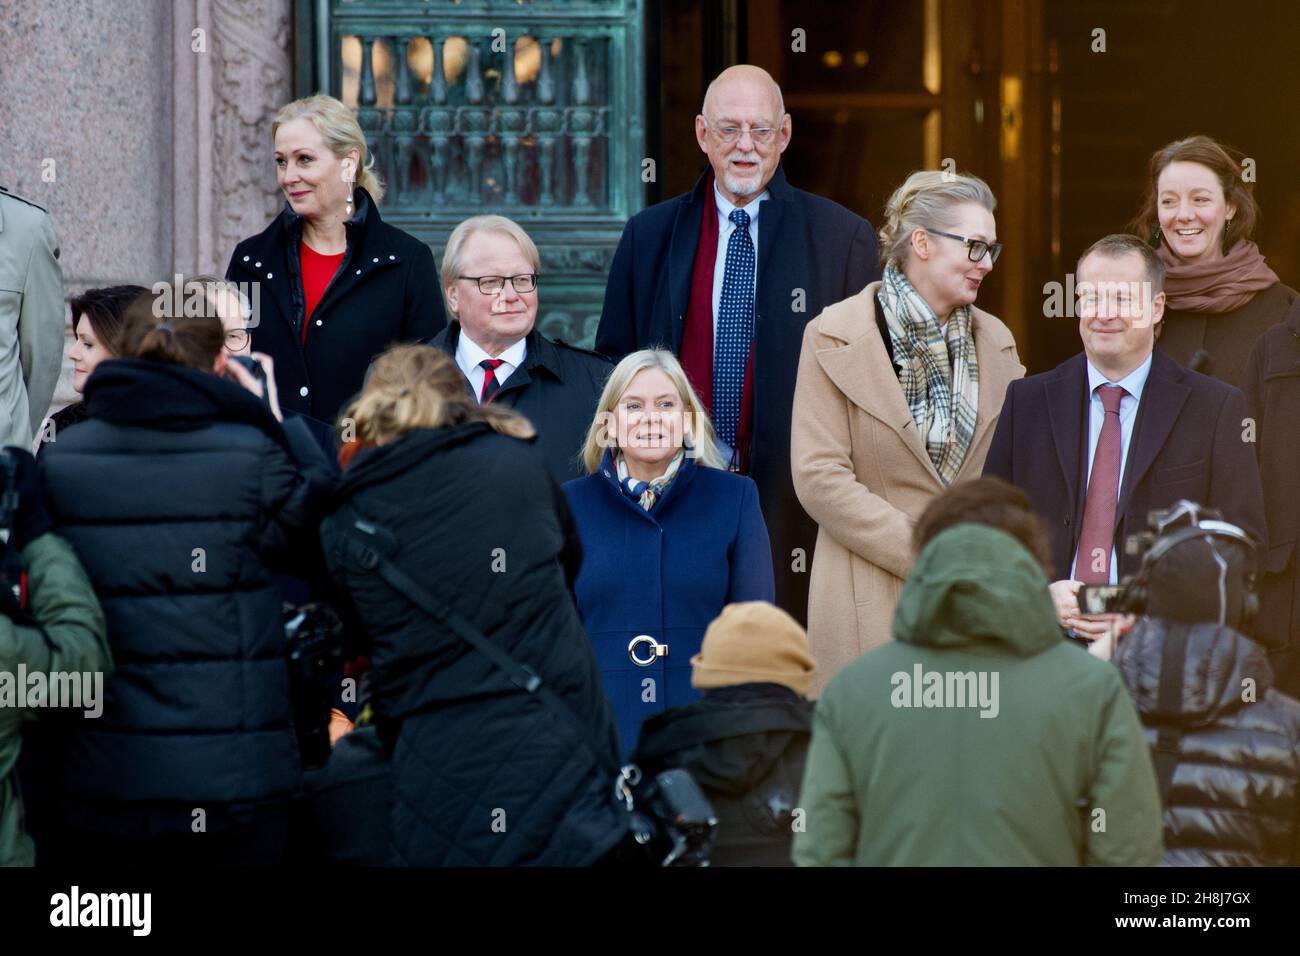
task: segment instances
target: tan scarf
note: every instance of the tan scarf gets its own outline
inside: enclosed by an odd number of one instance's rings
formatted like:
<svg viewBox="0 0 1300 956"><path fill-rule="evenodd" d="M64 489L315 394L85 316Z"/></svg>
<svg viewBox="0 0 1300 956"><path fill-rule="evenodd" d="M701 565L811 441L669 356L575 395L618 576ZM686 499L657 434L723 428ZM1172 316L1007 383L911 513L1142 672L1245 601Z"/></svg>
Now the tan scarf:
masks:
<svg viewBox="0 0 1300 956"><path fill-rule="evenodd" d="M1239 240L1225 256L1208 262L1185 262L1176 256L1163 241L1156 251L1167 268L1164 286L1167 297L1167 308L1179 311L1216 314L1231 312L1245 305L1259 292L1279 282L1279 277L1267 265L1256 244L1249 240Z"/></svg>

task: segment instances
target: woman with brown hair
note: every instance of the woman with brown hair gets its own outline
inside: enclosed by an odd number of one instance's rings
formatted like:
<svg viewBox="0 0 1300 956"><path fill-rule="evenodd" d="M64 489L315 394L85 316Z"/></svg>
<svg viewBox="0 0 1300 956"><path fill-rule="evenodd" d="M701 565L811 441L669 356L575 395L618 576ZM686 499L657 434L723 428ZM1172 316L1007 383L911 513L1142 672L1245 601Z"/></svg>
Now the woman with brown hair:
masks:
<svg viewBox="0 0 1300 956"><path fill-rule="evenodd" d="M390 863L410 865L588 865L618 845L626 829L608 795L609 779L600 768L616 761L615 731L594 656L570 595L582 555L568 507L540 452L532 445L533 425L512 410L474 400L454 360L431 346L398 345L376 358L361 393L343 413L357 437L333 510L320 529L326 562L348 616L358 622L371 662L371 705L379 738L392 759L392 797L389 810ZM459 633L466 633L532 671L587 732L581 737L535 693L512 682L510 675ZM378 567L357 551L359 541L386 561Z"/></svg>
<svg viewBox="0 0 1300 956"><path fill-rule="evenodd" d="M1163 319L1157 329L1158 343L1174 360L1242 388L1246 365L1253 345L1267 329L1284 320L1298 295L1269 268L1251 236L1259 215L1251 184L1243 178L1243 156L1203 134L1169 143L1152 154L1142 208L1129 227L1136 234L1148 239L1167 268L1164 288L1167 298Z"/></svg>
<svg viewBox="0 0 1300 956"><path fill-rule="evenodd" d="M123 310L139 295L147 291L142 285L124 285L89 290L71 298L70 305L73 318L74 339L68 351L68 359L73 366L72 387L79 395L83 393L88 379L100 362L115 357L117 338L121 331ZM76 401L64 407L52 415L41 436L38 454L64 430L85 420L87 416L85 401Z"/></svg>
<svg viewBox="0 0 1300 956"><path fill-rule="evenodd" d="M100 718L81 724L59 762L62 797L59 850L79 863L132 859L177 865L279 863L284 855L290 801L300 786L300 763L292 716L280 597L272 572L299 570L306 560L299 534L313 526L336 472L300 421L281 424L271 361L260 355L269 391L245 368L227 358L222 320L184 308L185 286L161 285L126 306L116 357L100 364L84 386L88 419L63 435L42 455L44 485L55 528L76 550L103 605L116 668Z"/></svg>

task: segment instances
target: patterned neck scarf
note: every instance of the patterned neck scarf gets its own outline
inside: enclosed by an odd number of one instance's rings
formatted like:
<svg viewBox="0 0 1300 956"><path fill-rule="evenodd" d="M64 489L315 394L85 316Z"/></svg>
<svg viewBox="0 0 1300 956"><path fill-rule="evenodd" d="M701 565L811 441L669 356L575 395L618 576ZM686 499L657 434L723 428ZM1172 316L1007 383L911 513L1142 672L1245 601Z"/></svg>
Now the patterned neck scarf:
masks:
<svg viewBox="0 0 1300 956"><path fill-rule="evenodd" d="M929 456L945 487L955 480L970 444L977 420L979 378L970 307L957 307L942 329L932 309L903 274L891 263L885 267L879 295L892 343L902 389Z"/></svg>
<svg viewBox="0 0 1300 956"><path fill-rule="evenodd" d="M638 480L630 476L624 457L620 454L617 461L617 473L620 487L624 494L633 500L638 502L643 509L649 512L663 492L675 477L684 458L684 451L679 451L670 463L664 473L648 482Z"/></svg>

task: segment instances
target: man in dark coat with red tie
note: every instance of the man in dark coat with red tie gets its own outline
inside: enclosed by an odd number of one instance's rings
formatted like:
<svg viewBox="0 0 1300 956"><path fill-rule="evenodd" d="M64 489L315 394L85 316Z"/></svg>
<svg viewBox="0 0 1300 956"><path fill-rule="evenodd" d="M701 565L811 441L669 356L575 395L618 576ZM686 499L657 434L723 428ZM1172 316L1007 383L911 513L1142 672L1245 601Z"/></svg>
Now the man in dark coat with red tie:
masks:
<svg viewBox="0 0 1300 956"><path fill-rule="evenodd" d="M692 384L714 420L722 450L734 469L754 478L772 543L778 604L801 621L806 619L808 580L817 529L794 497L789 458L791 410L804 325L824 308L855 293L879 276L876 240L871 224L838 204L790 186L779 164L793 130L778 86L763 69L740 64L723 72L710 85L695 123L697 140L711 165L690 192L641 211L628 222L613 258L595 348L616 359L641 348L664 346L677 354Z"/></svg>
<svg viewBox="0 0 1300 956"><path fill-rule="evenodd" d="M983 472L1021 486L1051 533L1056 582L1050 585L1061 623L1086 640L1102 636L1113 626L1108 615L1080 615L1077 599L1079 584L1115 584L1137 571L1141 556L1125 553L1126 537L1147 529L1149 513L1187 499L1219 510L1225 520L1240 526L1265 546L1263 490L1248 427L1246 399L1237 388L1182 367L1154 345L1155 329L1164 312L1163 265L1147 244L1133 236L1111 235L1093 243L1076 265L1079 322L1084 351L1052 370L1010 384Z"/></svg>

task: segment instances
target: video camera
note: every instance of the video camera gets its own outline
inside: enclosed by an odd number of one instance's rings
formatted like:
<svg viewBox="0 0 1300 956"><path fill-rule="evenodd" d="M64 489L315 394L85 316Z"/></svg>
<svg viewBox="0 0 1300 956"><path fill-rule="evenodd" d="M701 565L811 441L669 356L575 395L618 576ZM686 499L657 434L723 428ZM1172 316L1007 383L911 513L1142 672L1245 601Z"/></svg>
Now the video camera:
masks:
<svg viewBox="0 0 1300 956"><path fill-rule="evenodd" d="M1151 512L1148 517L1148 529L1127 537L1124 551L1130 556L1141 556L1141 564L1136 574L1126 576L1119 585L1083 585L1077 593L1079 610L1086 614L1123 613L1146 614L1150 601L1151 576L1158 563L1175 549L1191 541L1205 541L1213 551L1215 540L1235 543L1248 554L1252 566L1246 580L1246 595L1238 630L1247 631L1253 622L1256 610L1255 579L1257 575L1257 543L1239 526L1224 521L1220 512L1187 500L1180 500L1169 508ZM1225 599L1220 603L1221 615L1226 604Z"/></svg>

